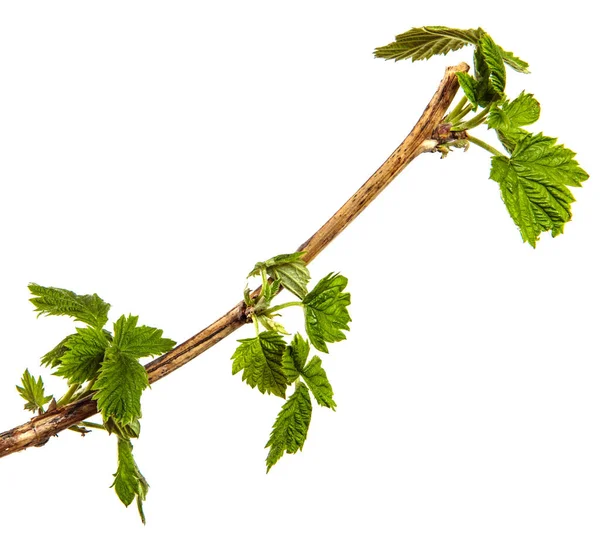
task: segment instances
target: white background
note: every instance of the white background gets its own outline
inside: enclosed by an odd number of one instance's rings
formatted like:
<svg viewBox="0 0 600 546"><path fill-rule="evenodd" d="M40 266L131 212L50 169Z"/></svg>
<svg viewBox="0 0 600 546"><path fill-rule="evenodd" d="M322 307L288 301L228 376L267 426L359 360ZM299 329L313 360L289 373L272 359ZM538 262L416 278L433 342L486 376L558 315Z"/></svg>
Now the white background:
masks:
<svg viewBox="0 0 600 546"><path fill-rule="evenodd" d="M125 544L128 540L160 544L596 545L600 542L600 348L598 344L600 193L594 174L597 148L595 19L583 1L532 3L506 1L503 9L451 2L166 2L2 2L0 3L0 220L1 300L0 430L28 420L14 387L26 366L60 394L61 381L38 367L39 357L72 330L68 318L36 318L28 301L27 282L64 287L83 293L96 292L112 304L111 320L129 311L181 342L239 302L247 272L257 260L293 250L313 233L383 161L409 131L436 88L446 65L472 59L469 48L425 63L375 61L371 51L414 26L437 24L466 28L482 26L503 46L531 62L531 76L509 72L509 95L532 91L544 106L538 127L573 148L593 178L575 193L574 220L557 240L544 236L536 251L523 244L489 176L489 154L477 148L441 160L434 155L421 156L312 264L313 278L338 270L351 279L353 331L324 358L338 405L337 413L316 406L304 453L285 457L265 476L263 448L281 400L261 395L231 375L229 359L237 338L253 335L248 326L143 394L142 436L135 446L136 457L151 485L143 528L133 507L125 510L110 487L116 464L115 439L95 432L84 439L66 431L46 445L0 460L0 518L3 544L33 544L41 534L46 544ZM285 315L293 326L297 310Z"/></svg>

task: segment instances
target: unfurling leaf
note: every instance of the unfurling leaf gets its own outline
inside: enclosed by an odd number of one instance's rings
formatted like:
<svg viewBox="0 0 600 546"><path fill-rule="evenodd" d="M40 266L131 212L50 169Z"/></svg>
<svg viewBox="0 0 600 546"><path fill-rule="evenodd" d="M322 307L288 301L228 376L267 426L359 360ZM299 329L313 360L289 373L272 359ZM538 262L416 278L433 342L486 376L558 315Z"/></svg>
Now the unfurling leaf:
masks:
<svg viewBox="0 0 600 546"><path fill-rule="evenodd" d="M538 121L540 114L540 104L532 95L522 92L514 101L504 101L499 104L495 104L490 110L487 122L488 127L495 129L499 139L507 150L512 153L518 141L530 133L520 128Z"/></svg>
<svg viewBox="0 0 600 546"><path fill-rule="evenodd" d="M329 352L326 343L341 341L347 338L342 330L349 330L349 324L351 320L347 307L350 303L350 294L343 291L347 285L348 280L343 275L330 273L322 279L304 299L305 325L308 337L314 347L323 352Z"/></svg>
<svg viewBox="0 0 600 546"><path fill-rule="evenodd" d="M501 96L504 92L506 81L506 71L500 48L495 43L489 35L486 32L481 38L476 49L480 49L484 59L489 69L490 74L489 78L490 84L493 90Z"/></svg>
<svg viewBox="0 0 600 546"><path fill-rule="evenodd" d="M17 389L20 395L26 402L24 409L34 412L39 410L43 410L43 406L52 400L53 396L51 395L47 396L45 395L43 382L41 376L36 380L34 376L26 369L22 377L22 384L16 386Z"/></svg>
<svg viewBox="0 0 600 546"><path fill-rule="evenodd" d="M319 357L314 355L308 363L307 362L309 351L309 343L298 334L296 334L291 344L287 346L283 358L283 369L290 382L294 381L300 376L303 378L319 405L333 409L337 406L333 399L333 391Z"/></svg>
<svg viewBox="0 0 600 546"><path fill-rule="evenodd" d="M111 305L103 301L97 294L87 295L79 295L71 291L65 289L50 287L44 287L34 283L30 283L28 288L34 297L30 299L39 315L69 316L76 320L83 322L93 327L102 328L108 319L108 312Z"/></svg>
<svg viewBox="0 0 600 546"><path fill-rule="evenodd" d="M281 284L299 298L302 299L307 295L307 285L310 279L310 274L302 257L305 252L297 252L290 254L284 254L276 256L264 262L258 262L248 276L258 275L262 269L274 279L281 281Z"/></svg>
<svg viewBox="0 0 600 546"><path fill-rule="evenodd" d="M273 331L266 331L260 333L257 337L239 340L239 344L232 357L232 371L233 375L243 370L242 380L248 383L252 388L257 387L262 394L266 392L284 398L288 382L282 366L282 359L286 344L281 335Z"/></svg>
<svg viewBox="0 0 600 546"><path fill-rule="evenodd" d="M118 438L118 468L114 475L115 479L112 485L120 500L128 507L137 497L137 504L140 517L143 523L146 523L142 505L146 498L149 489L149 485L137 466L132 453L133 447L130 441L127 439Z"/></svg>
<svg viewBox="0 0 600 546"><path fill-rule="evenodd" d="M41 364L48 367L55 368L61 364L61 360L64 355L68 350L66 343L76 334L73 334L68 336L59 343L52 349L41 358Z"/></svg>
<svg viewBox="0 0 600 546"><path fill-rule="evenodd" d="M469 101L474 107L478 107L478 81L470 75L466 73L462 72L457 72L456 75L460 85L465 95Z"/></svg>
<svg viewBox="0 0 600 546"><path fill-rule="evenodd" d="M64 341L65 352L59 358L60 362L55 375L61 376L66 378L69 384L83 383L94 378L99 369L104 358L105 351L109 344L110 340L105 332L97 328L89 327L87 328L78 328L77 333L70 336Z"/></svg>
<svg viewBox="0 0 600 546"><path fill-rule="evenodd" d="M302 449L308 433L312 412L312 406L308 389L304 384L298 383L294 392L284 404L274 423L273 428L265 448L270 448L266 461L267 473L285 452L292 454Z"/></svg>
<svg viewBox="0 0 600 546"><path fill-rule="evenodd" d="M562 233L565 225L571 218L570 204L575 200L567 186L580 186L588 177L587 173L580 167L574 158L575 153L561 145L556 145L556 139L539 134L535 135L526 133L516 145L510 158L503 156L493 156L490 178L499 183L503 199L511 216L521 232L523 240L534 247L542 232L549 231L555 236Z"/></svg>

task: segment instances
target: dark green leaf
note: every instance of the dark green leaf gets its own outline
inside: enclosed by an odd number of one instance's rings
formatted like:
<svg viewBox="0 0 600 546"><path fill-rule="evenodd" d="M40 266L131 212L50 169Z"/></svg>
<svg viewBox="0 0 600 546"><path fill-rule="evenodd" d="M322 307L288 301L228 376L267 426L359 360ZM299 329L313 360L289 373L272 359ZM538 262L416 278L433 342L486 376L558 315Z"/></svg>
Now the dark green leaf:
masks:
<svg viewBox="0 0 600 546"><path fill-rule="evenodd" d="M516 145L511 157L498 156L492 157L492 169L490 177L499 183L503 199L511 216L519 228L523 239L534 247L542 232L549 231L555 236L563 232L564 224L571 219L570 204L575 200L567 186L578 186L589 177L574 159L575 153L561 145L556 145L556 139L547 137L541 134L526 134Z"/></svg>
<svg viewBox="0 0 600 546"><path fill-rule="evenodd" d="M265 448L270 448L266 461L268 472L277 461L282 457L285 452L292 454L302 449L308 433L312 411L312 406L308 389L304 384L298 383L295 391L285 403L277 417Z"/></svg>
<svg viewBox="0 0 600 546"><path fill-rule="evenodd" d="M313 356L306 366L302 370L301 375L310 389L316 400L319 405L335 410L336 404L333 398L333 390L330 384L325 371L322 366L322 362L319 356Z"/></svg>
<svg viewBox="0 0 600 546"><path fill-rule="evenodd" d="M291 344L286 347L283 357L283 369L290 383L290 384L298 378L300 373L303 369L309 354L310 347L308 342L303 337L296 333L291 343Z"/></svg>
<svg viewBox="0 0 600 546"><path fill-rule="evenodd" d="M130 423L125 425L118 424L113 418L108 418L104 423L104 427L109 434L115 434L123 439L134 438L138 438L140 434L141 429L141 425L140 420L136 419Z"/></svg>
<svg viewBox="0 0 600 546"><path fill-rule="evenodd" d="M26 369L22 377L22 384L16 386L17 389L20 395L26 402L24 409L34 412L39 410L43 410L43 406L52 400L53 396L51 395L47 396L45 395L43 382L41 376L36 380L34 376Z"/></svg>
<svg viewBox="0 0 600 546"><path fill-rule="evenodd" d="M141 405L140 400L143 390L149 386L146 369L131 354L123 352L116 346L111 346L106 350L104 362L102 364L100 373L94 386L97 390L93 397L98 403L98 408L102 413L105 422L111 416L121 425L130 424L137 419L141 418Z"/></svg>
<svg viewBox="0 0 600 546"><path fill-rule="evenodd" d="M175 346L175 342L170 339L162 337L163 331L159 329L147 326L137 326L138 317L130 315L126 318L123 314L114 325L114 345L119 348L121 352L135 358L140 358L150 356L160 355L170 350Z"/></svg>
<svg viewBox="0 0 600 546"><path fill-rule="evenodd" d="M322 367L322 360L317 356L313 356L307 365L307 361L310 348L308 342L298 334L296 334L291 344L287 346L283 358L283 368L286 375L291 383L301 376L305 381L313 395L319 404L328 408L335 409L336 405L333 399L333 391L328 379L325 371Z"/></svg>
<svg viewBox="0 0 600 546"><path fill-rule="evenodd" d="M129 506L137 497L137 505L141 520L145 524L146 522L142 506L143 501L145 500L149 489L149 484L141 473L134 459L132 451L133 447L129 440L118 438L118 468L114 475L115 479L112 485L119 498L125 506Z"/></svg>
<svg viewBox="0 0 600 546"><path fill-rule="evenodd" d="M69 384L83 383L93 378L99 370L101 364L104 359L104 354L109 344L109 340L104 332L96 328L89 327L87 328L78 328L77 333L70 336L64 341L66 351L60 358L60 363L55 374L66 378Z"/></svg>
<svg viewBox="0 0 600 546"><path fill-rule="evenodd" d="M34 297L30 299L37 311L39 316L44 314L58 316L68 316L94 327L102 328L107 321L108 312L111 305L103 301L97 294L87 295L78 295L71 291L65 289L41 286L34 283L30 283L28 288Z"/></svg>
<svg viewBox="0 0 600 546"><path fill-rule="evenodd" d="M305 316L305 325L308 336L314 347L323 352L329 352L326 343L344 340L346 337L342 330L349 330L349 324L351 320L347 307L350 303L350 294L343 291L347 285L348 280L343 275L330 273L320 281L310 293L303 300Z"/></svg>
<svg viewBox="0 0 600 546"><path fill-rule="evenodd" d="M376 48L375 53L376 57L395 60L410 59L414 61L428 59L434 55L444 55L451 51L457 50L468 44L476 44L483 33L483 29L474 29L462 30L439 26L425 26L427 27L414 28L402 34L396 36L395 41L385 46Z"/></svg>
<svg viewBox="0 0 600 546"><path fill-rule="evenodd" d="M474 107L477 107L478 103L478 84L477 80L468 74L463 72L457 72L456 75L458 79L460 85L465 95Z"/></svg>
<svg viewBox="0 0 600 546"><path fill-rule="evenodd" d="M481 52L490 72L489 78L490 84L493 90L501 96L504 92L506 81L506 71L501 51L489 35L486 32L480 39L477 47Z"/></svg>
<svg viewBox="0 0 600 546"><path fill-rule="evenodd" d="M282 359L286 345L281 335L272 331L266 331L253 338L239 340L239 344L232 357L233 362L232 371L234 375L243 370L242 380L246 381L252 388L257 387L262 394L266 392L284 398L288 382L282 366Z"/></svg>

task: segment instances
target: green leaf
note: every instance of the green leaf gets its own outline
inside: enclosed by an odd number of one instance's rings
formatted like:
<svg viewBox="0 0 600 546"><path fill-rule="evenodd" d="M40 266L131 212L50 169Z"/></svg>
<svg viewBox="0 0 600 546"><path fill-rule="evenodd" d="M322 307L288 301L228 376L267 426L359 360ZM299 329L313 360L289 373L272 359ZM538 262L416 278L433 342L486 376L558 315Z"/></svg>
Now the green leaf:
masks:
<svg viewBox="0 0 600 546"><path fill-rule="evenodd" d="M347 339L342 330L349 330L349 323L351 319L346 307L350 304L350 294L343 291L347 285L348 280L343 275L330 273L320 281L310 293L303 300L305 316L305 325L308 336L314 347L323 352L328 352L326 342L335 342Z"/></svg>
<svg viewBox="0 0 600 546"><path fill-rule="evenodd" d="M159 329L147 326L137 326L138 317L130 315L126 318L123 314L114 325L114 345L120 349L120 351L132 357L137 358L160 355L172 349L175 345L175 341L162 337L163 331Z"/></svg>
<svg viewBox="0 0 600 546"><path fill-rule="evenodd" d="M478 103L478 84L477 80L468 74L463 72L457 72L456 75L460 85L465 95L474 107L477 107Z"/></svg>
<svg viewBox="0 0 600 546"><path fill-rule="evenodd" d="M303 369L309 354L310 348L309 343L299 334L295 334L291 344L287 346L283 355L282 363L284 372L288 378L290 384L298 378L300 373Z"/></svg>
<svg viewBox="0 0 600 546"><path fill-rule="evenodd" d="M118 438L118 468L114 475L115 479L111 487L114 487L116 493L125 506L129 506L137 497L137 504L140 517L143 523L146 523L142 505L146 498L149 489L149 485L137 466L133 456L133 446L129 440Z"/></svg>
<svg viewBox="0 0 600 546"><path fill-rule="evenodd" d="M484 31L480 29L459 30L441 26L425 26L427 27L414 28L402 34L396 36L395 41L385 46L376 48L374 55L379 58L392 59L396 61L409 58L413 61L429 59L434 55L445 55L451 51L458 50L468 44L477 44Z"/></svg>
<svg viewBox="0 0 600 546"><path fill-rule="evenodd" d="M104 423L104 427L109 434L115 434L119 437L123 439L138 438L140 434L141 429L141 425L140 420L136 419L130 423L125 425L118 424L113 418L108 418Z"/></svg>
<svg viewBox="0 0 600 546"><path fill-rule="evenodd" d="M66 345L69 340L77 334L71 334L64 339L52 349L41 358L42 365L53 368L58 367L61 363L61 359L68 350Z"/></svg>
<svg viewBox="0 0 600 546"><path fill-rule="evenodd" d="M506 71L502 54L500 49L488 34L484 33L479 42L477 47L481 52L490 72L489 78L490 84L493 90L501 96L504 92L506 81Z"/></svg>
<svg viewBox="0 0 600 546"><path fill-rule="evenodd" d="M257 387L262 394L266 392L284 398L288 382L282 366L282 358L286 345L281 335L272 331L266 331L260 333L257 337L239 340L239 344L232 357L233 362L232 369L233 376L243 369L242 380L247 382L252 388Z"/></svg>
<svg viewBox="0 0 600 546"><path fill-rule="evenodd" d="M492 88L490 79L491 75L491 71L488 65L484 54L481 48L477 47L474 52L474 69L475 79L478 81L477 88L476 98L478 106L485 107L500 98L496 91Z"/></svg>
<svg viewBox="0 0 600 546"><path fill-rule="evenodd" d="M270 448L266 461L268 473L274 464L282 457L285 452L292 454L302 450L307 435L312 413L312 406L308 389L304 384L298 383L295 391L285 403L277 417L272 429L269 440L264 448Z"/></svg>
<svg viewBox="0 0 600 546"><path fill-rule="evenodd" d="M516 56L511 52L506 51L499 46L498 46L502 57L505 63L513 69L521 73L529 73L529 64L525 61Z"/></svg>
<svg viewBox="0 0 600 546"><path fill-rule="evenodd" d="M307 295L307 285L310 279L310 274L302 257L305 252L298 252L290 254L284 254L276 256L264 262L258 262L248 276L259 275L262 268L274 279L280 280L282 285L302 300Z"/></svg>
<svg viewBox="0 0 600 546"><path fill-rule="evenodd" d="M17 385L16 388L20 395L26 402L24 409L34 412L39 410L43 410L43 406L52 400L53 396L51 395L47 396L45 395L43 382L41 376L36 380L34 376L26 369L22 376L21 385Z"/></svg>
<svg viewBox="0 0 600 546"><path fill-rule="evenodd" d="M301 372L302 376L319 405L335 410L336 404L333 398L333 390L325 372L322 366L322 362L321 358L314 355Z"/></svg>
<svg viewBox="0 0 600 546"><path fill-rule="evenodd" d="M490 178L499 183L503 199L511 216L521 232L523 240L534 247L542 232L549 231L555 236L563 232L564 224L571 219L570 204L575 200L567 186L578 187L589 177L574 159L575 153L561 145L556 145L556 139L547 137L541 134L534 135L527 133L516 145L511 157L499 156L493 157Z"/></svg>
<svg viewBox="0 0 600 546"><path fill-rule="evenodd" d="M98 408L102 413L105 422L111 416L121 425L127 425L142 417L140 400L142 392L149 386L147 372L134 356L122 351L117 347L113 345L106 350L104 362L102 364L100 373L94 387L97 391L93 397L98 403Z"/></svg>
<svg viewBox="0 0 600 546"><path fill-rule="evenodd" d="M70 336L64 341L64 346L66 350L60 357L60 363L55 374L66 378L69 384L83 383L94 378L97 373L104 358L105 351L109 344L109 339L103 331L96 328L89 327L87 328L78 328L77 333Z"/></svg>
<svg viewBox="0 0 600 546"><path fill-rule="evenodd" d="M333 409L337 406L333 399L333 391L328 379L325 371L322 366L322 360L317 356L313 356L310 361L306 363L309 352L309 343L297 333L289 346L287 346L283 358L283 369L290 383L302 376L319 405Z"/></svg>
<svg viewBox="0 0 600 546"><path fill-rule="evenodd" d="M102 300L97 294L87 295L78 295L71 291L65 289L41 286L31 282L29 285L29 290L35 297L30 299L37 311L39 316L44 314L58 316L68 316L94 327L102 328L107 321L110 305Z"/></svg>
<svg viewBox="0 0 600 546"><path fill-rule="evenodd" d="M526 131L520 128L533 123L539 119L540 113L540 104L532 95L522 92L514 101L503 101L502 103L493 105L489 113L487 121L488 127L495 129L499 139L507 150L512 153L516 145L524 136L530 134Z"/></svg>
<svg viewBox="0 0 600 546"><path fill-rule="evenodd" d="M510 131L516 128L529 125L537 121L540 116L540 104L531 94L527 94L523 91L517 98L512 101L505 101L492 107L489 113L487 122L489 127L503 131Z"/></svg>

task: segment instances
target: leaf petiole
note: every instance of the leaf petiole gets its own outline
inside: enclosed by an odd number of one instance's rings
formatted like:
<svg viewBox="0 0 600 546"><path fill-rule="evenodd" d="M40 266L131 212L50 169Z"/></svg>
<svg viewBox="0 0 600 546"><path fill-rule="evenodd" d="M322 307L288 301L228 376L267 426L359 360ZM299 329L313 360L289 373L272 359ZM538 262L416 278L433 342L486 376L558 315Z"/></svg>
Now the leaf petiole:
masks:
<svg viewBox="0 0 600 546"><path fill-rule="evenodd" d="M79 424L84 427L95 429L104 430L106 430L105 426L102 424L97 423L89 421L81 421Z"/></svg>
<svg viewBox="0 0 600 546"><path fill-rule="evenodd" d="M461 131L475 128L486 120L486 117L491 107L491 103L479 113L469 120L468 120L453 127L451 131Z"/></svg>
<svg viewBox="0 0 600 546"><path fill-rule="evenodd" d="M66 405L72 400L73 396L79 388L80 388L81 384L76 383L72 385L71 385L63 397L61 397L57 403L57 407L61 407Z"/></svg>
<svg viewBox="0 0 600 546"><path fill-rule="evenodd" d="M469 142L474 144L484 149L490 153L495 156L503 156L504 154L498 150L487 143L475 137L468 135L467 138Z"/></svg>
<svg viewBox="0 0 600 546"><path fill-rule="evenodd" d="M270 315L280 310L293 306L301 306L304 304L300 301L292 301L290 302L289 302L277 305L265 310L263 314Z"/></svg>
<svg viewBox="0 0 600 546"><path fill-rule="evenodd" d="M451 123L458 120L460 115L461 115L466 104L468 100L466 96L463 96L452 111L448 114L444 120L445 123ZM469 109L467 112L471 110ZM462 116L466 115L466 113Z"/></svg>

